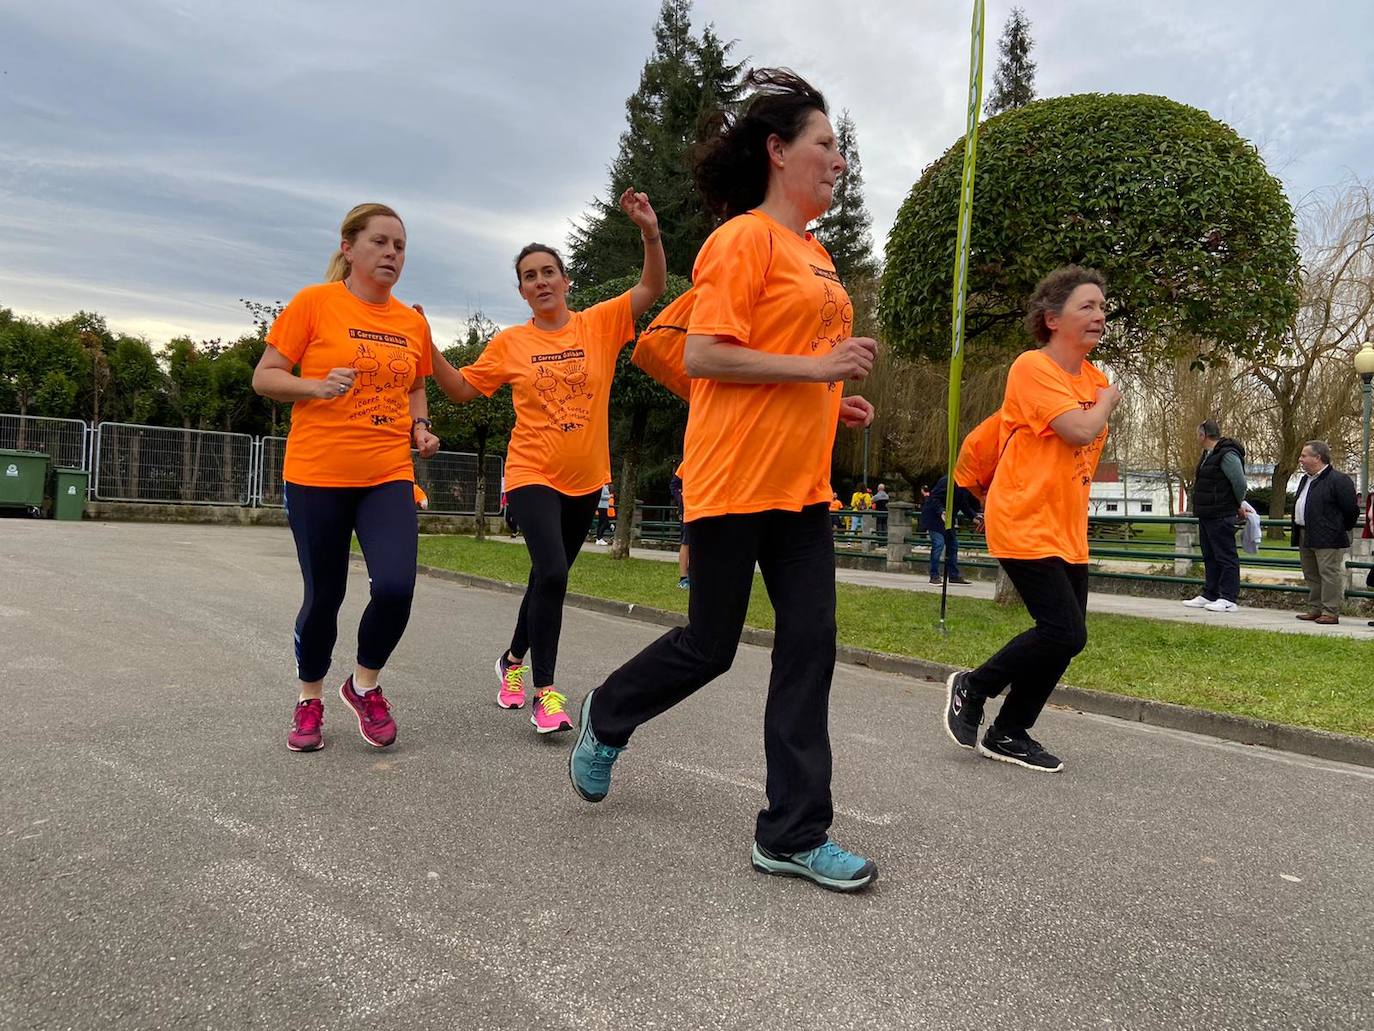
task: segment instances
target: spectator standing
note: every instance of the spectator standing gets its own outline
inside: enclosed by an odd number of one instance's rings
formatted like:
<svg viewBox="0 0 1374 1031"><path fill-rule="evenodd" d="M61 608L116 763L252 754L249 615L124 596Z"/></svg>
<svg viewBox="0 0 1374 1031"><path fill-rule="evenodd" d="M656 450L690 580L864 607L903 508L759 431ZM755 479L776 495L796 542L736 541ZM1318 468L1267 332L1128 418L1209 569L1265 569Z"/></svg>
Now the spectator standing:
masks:
<svg viewBox="0 0 1374 1031"><path fill-rule="evenodd" d="M887 517L886 513L889 501L889 496L883 483L879 483L876 490L872 496L872 507L877 513L877 531L880 535L886 532Z"/></svg>
<svg viewBox="0 0 1374 1031"><path fill-rule="evenodd" d="M862 521L861 513L871 509L872 497L868 490L867 485L861 485L856 488L851 498L850 507L856 514L850 517L850 528L852 532L857 532L861 529Z"/></svg>
<svg viewBox="0 0 1374 1031"><path fill-rule="evenodd" d="M689 590L691 586L690 575L690 530L685 518L683 503L683 491L682 468L680 463L672 475L669 486L671 495L677 508L677 516L680 527L680 543L678 557L679 580L677 585L679 589Z"/></svg>
<svg viewBox="0 0 1374 1031"><path fill-rule="evenodd" d="M610 531L610 513L612 502L612 494L609 483L602 487L597 507L597 521L595 534L596 544L605 546L608 542L606 538Z"/></svg>
<svg viewBox="0 0 1374 1031"><path fill-rule="evenodd" d="M1222 435L1217 421L1207 420L1199 425L1197 432L1203 451L1195 472L1193 490L1193 507L1199 523L1199 537L1205 571L1205 581L1201 594L1182 603L1187 606L1215 612L1230 612L1237 608L1240 569L1236 543L1237 521L1243 519L1246 485L1243 466L1244 450L1239 443Z"/></svg>
<svg viewBox="0 0 1374 1031"><path fill-rule="evenodd" d="M948 478L942 476L923 502L921 513L921 526L930 534L930 583L942 584L940 569L943 555L948 582L952 584L967 585L970 581L962 577L957 564L958 549L957 530L952 526L948 529L944 526ZM969 490L956 484L954 494L956 521L959 515L980 523L982 516L976 500Z"/></svg>
<svg viewBox="0 0 1374 1031"><path fill-rule="evenodd" d="M1298 614L1296 618L1324 625L1337 625L1342 598L1343 554L1352 544L1349 531L1359 523L1359 510L1353 481L1331 465L1331 453L1326 441L1308 441L1298 458L1305 475L1298 487L1292 521L1292 544L1298 548L1305 581L1309 590L1307 611Z"/></svg>

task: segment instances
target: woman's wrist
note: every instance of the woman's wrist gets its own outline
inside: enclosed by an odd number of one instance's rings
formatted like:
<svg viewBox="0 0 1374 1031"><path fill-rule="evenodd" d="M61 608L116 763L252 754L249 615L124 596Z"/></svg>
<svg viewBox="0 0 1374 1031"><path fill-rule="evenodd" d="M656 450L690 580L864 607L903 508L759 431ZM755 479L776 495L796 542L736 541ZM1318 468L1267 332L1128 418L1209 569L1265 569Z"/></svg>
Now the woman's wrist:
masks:
<svg viewBox="0 0 1374 1031"><path fill-rule="evenodd" d="M661 233L656 229L652 235L647 234L641 229L641 236L642 242L646 245L652 245L659 242L661 238Z"/></svg>

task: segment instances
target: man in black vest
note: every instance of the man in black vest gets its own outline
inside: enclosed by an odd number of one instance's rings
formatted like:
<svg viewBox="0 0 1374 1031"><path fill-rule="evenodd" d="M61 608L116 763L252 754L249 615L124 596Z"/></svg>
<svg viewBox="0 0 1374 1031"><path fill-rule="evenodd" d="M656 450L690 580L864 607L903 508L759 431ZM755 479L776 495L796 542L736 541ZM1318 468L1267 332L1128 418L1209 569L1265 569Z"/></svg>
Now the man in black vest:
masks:
<svg viewBox="0 0 1374 1031"><path fill-rule="evenodd" d="M1218 423L1208 419L1198 426L1198 439L1204 449L1195 473L1192 493L1194 514L1198 517L1200 542L1205 571L1205 583L1201 594L1182 603L1186 606L1217 612L1229 612L1236 610L1239 588L1239 561L1236 544L1237 520L1245 518L1240 508L1245 499L1246 485L1243 466L1244 450L1238 442L1222 436Z"/></svg>
<svg viewBox="0 0 1374 1031"><path fill-rule="evenodd" d="M1305 580L1309 590L1308 609L1295 618L1326 625L1339 624L1339 611L1343 593L1344 553L1351 545L1350 530L1359 523L1359 512L1354 485L1350 478L1332 467L1330 447L1324 441L1309 441L1302 450L1298 461L1305 475L1298 488L1292 520L1292 544L1298 548Z"/></svg>

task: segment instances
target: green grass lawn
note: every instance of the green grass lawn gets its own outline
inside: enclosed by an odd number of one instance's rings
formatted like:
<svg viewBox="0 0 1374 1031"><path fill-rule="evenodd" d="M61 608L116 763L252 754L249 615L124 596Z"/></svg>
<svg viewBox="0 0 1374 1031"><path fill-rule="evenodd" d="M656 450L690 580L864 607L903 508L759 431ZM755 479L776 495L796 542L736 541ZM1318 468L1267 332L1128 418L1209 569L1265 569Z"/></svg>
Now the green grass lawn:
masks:
<svg viewBox="0 0 1374 1031"><path fill-rule="evenodd" d="M1064 680L1073 685L1286 723L1374 738L1374 688L1368 675L1370 643L1358 640L1193 625L1135 617L1089 614L1089 646L1071 665ZM1031 622L1024 611L1006 611L986 600L950 597L946 637L938 632L938 595L838 584L838 637L843 644L963 666L975 666ZM687 593L676 588L676 566L670 563L637 559L614 561L605 554L582 554L570 574L570 592L630 602L673 611L686 611ZM526 580L530 563L524 547L460 536L430 536L420 540L420 563L516 583ZM774 616L758 576L747 619L750 625L771 630Z"/></svg>

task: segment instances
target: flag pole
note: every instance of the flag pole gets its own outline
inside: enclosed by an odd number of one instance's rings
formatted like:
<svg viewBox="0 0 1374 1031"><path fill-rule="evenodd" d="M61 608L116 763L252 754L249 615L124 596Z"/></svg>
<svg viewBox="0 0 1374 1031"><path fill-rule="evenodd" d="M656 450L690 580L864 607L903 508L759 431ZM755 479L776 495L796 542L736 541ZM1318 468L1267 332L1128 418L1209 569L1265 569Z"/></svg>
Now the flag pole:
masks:
<svg viewBox="0 0 1374 1031"><path fill-rule="evenodd" d="M948 390L947 423L948 450L944 525L947 531L953 528L955 513L954 496L956 487L954 473L958 452L961 375L964 355L965 314L970 246L971 220L973 206L978 122L981 108L984 14L984 0L974 0L971 30L970 73L964 154L958 213L958 225L953 274L952 319L952 344ZM947 633L948 560L942 563L941 578L942 583L939 624L942 635Z"/></svg>

